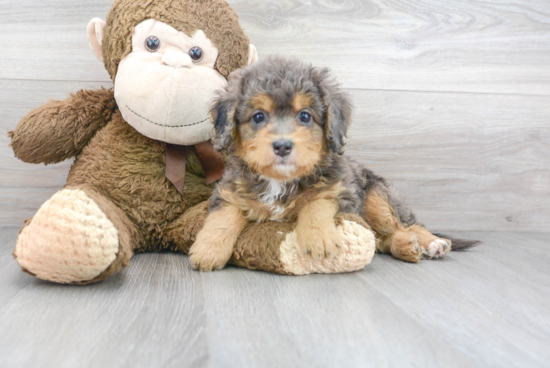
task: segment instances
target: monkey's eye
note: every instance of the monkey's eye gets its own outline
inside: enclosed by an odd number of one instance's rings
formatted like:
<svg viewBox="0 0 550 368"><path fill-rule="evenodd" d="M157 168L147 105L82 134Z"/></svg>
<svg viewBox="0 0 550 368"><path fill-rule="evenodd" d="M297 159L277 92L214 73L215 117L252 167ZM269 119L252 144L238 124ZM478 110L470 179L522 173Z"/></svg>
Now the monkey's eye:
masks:
<svg viewBox="0 0 550 368"><path fill-rule="evenodd" d="M189 50L189 56L190 56L192 60L196 62L201 60L203 56L203 52L201 48L199 47L194 47Z"/></svg>
<svg viewBox="0 0 550 368"><path fill-rule="evenodd" d="M257 113L253 115L252 119L253 123L258 125L262 123L266 120L266 115L262 112L257 112Z"/></svg>
<svg viewBox="0 0 550 368"><path fill-rule="evenodd" d="M304 111L300 113L299 118L300 122L306 124L310 123L312 118L311 114L307 112Z"/></svg>
<svg viewBox="0 0 550 368"><path fill-rule="evenodd" d="M150 52L155 52L159 50L161 43L159 39L155 36L151 36L147 38L145 42L145 48Z"/></svg>

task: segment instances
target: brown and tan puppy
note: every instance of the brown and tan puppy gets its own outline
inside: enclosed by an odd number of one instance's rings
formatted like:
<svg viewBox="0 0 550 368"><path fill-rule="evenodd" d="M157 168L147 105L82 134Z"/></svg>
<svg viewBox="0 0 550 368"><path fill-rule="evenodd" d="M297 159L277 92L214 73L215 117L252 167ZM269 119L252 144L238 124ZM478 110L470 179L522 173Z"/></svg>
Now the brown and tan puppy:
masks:
<svg viewBox="0 0 550 368"><path fill-rule="evenodd" d="M326 69L315 68L295 60L274 57L234 73L226 91L220 95L212 113L216 126L216 141L218 149L228 148L226 172L210 200L210 213L190 252L192 264L203 272L223 268L230 258L237 238L249 221L297 221L296 231L298 242L303 252L316 259L332 257L338 253L342 242L335 225L335 216L344 213L359 215L371 226L377 236L377 250L405 261L417 262L423 257L431 259L442 257L451 250L451 240L435 236L418 223L414 215L395 191L385 180L343 154L344 138L351 122L352 107L347 98ZM463 249L474 246L476 242L455 240L454 249Z"/></svg>

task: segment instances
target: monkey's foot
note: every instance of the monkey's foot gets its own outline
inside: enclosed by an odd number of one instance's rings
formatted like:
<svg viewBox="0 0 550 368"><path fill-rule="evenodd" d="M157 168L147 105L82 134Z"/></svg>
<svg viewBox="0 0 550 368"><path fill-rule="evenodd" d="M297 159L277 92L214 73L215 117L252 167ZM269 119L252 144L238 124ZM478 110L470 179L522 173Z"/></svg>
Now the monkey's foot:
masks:
<svg viewBox="0 0 550 368"><path fill-rule="evenodd" d="M92 281L100 275L116 261L119 248L119 237L117 229L96 203L82 190L64 189L56 194L41 207L34 218L28 221L26 225L20 232L13 255L23 270L41 279L65 284L86 283Z"/></svg>
<svg viewBox="0 0 550 368"><path fill-rule="evenodd" d="M351 220L346 220L342 219L336 229L340 243L340 247L338 253L328 258L314 259L311 255L303 253L303 248L298 241L297 231L288 233L279 250L282 269L284 273L296 275L306 275L316 273L344 273L357 271L367 266L371 261L375 253L375 239L374 235L371 231L359 224Z"/></svg>

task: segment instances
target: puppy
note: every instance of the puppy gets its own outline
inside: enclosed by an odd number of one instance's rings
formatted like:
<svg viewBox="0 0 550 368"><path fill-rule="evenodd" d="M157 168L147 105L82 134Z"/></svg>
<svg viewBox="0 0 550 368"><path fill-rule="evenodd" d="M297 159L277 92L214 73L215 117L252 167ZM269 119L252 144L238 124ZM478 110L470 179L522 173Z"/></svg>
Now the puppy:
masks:
<svg viewBox="0 0 550 368"><path fill-rule="evenodd" d="M210 200L209 215L190 252L192 266L206 272L223 268L230 258L237 238L249 221L297 221L296 231L299 244L303 252L318 260L336 255L341 245L341 239L335 225L335 215L339 213L354 213L364 218L376 234L378 251L408 262L417 262L422 258L440 258L451 250L451 240L434 235L417 222L415 216L391 186L382 178L343 154L344 140L351 122L352 107L348 97L330 75L329 70L313 67L294 59L273 57L234 73L226 90L219 95L212 112L216 132L214 142L217 150L227 149L226 172ZM458 248L463 249L473 246L476 242L458 241Z"/></svg>

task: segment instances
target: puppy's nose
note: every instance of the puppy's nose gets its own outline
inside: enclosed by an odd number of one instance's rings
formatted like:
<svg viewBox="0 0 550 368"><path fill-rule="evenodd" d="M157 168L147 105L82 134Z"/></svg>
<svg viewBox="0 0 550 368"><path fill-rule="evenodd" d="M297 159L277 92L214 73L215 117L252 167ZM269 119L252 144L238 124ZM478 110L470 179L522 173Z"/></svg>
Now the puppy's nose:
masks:
<svg viewBox="0 0 550 368"><path fill-rule="evenodd" d="M284 140L280 140L273 143L273 147L275 154L281 157L283 157L287 156L292 152L293 148L293 143L290 141Z"/></svg>

